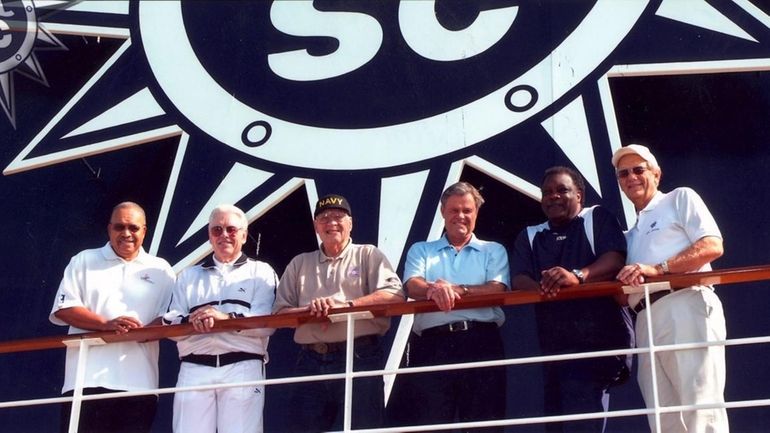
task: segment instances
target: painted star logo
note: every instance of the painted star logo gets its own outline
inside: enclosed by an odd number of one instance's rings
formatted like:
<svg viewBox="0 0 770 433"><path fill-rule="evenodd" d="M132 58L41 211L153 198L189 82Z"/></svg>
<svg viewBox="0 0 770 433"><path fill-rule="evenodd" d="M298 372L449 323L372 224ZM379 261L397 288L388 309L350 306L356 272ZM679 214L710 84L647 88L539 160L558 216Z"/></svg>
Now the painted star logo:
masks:
<svg viewBox="0 0 770 433"><path fill-rule="evenodd" d="M0 4L0 104L8 119L15 128L16 125L14 75L22 75L48 87L48 82L36 54L39 50L66 50L66 48L44 25L37 22L36 13L32 0L2 0Z"/></svg>

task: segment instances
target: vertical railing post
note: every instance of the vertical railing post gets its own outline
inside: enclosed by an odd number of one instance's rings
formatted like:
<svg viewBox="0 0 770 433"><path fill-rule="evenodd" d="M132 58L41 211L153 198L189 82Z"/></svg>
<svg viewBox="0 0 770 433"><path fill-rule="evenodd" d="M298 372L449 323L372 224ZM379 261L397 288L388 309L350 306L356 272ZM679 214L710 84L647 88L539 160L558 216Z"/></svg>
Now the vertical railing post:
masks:
<svg viewBox="0 0 770 433"><path fill-rule="evenodd" d="M353 386L353 379L352 375L353 371L355 330L355 320L364 319L373 319L374 317L370 311L359 311L355 312L334 314L328 316L330 321L336 323L346 319L347 328L345 378L344 397L343 431L348 432L352 430L352 412Z"/></svg>
<svg viewBox="0 0 770 433"><path fill-rule="evenodd" d="M656 364L656 353L652 322L651 307L649 285L644 285L644 292L645 302L647 306L644 310L644 313L647 319L647 328L649 344L648 351L650 359L650 363L652 387L656 432L661 433L661 418L659 396L657 383Z"/></svg>
<svg viewBox="0 0 770 433"><path fill-rule="evenodd" d="M351 430L352 424L352 409L353 379L351 375L353 371L355 324L355 320L352 314L347 314L346 321L347 325L346 356L345 373L344 406L343 431L348 432Z"/></svg>
<svg viewBox="0 0 770 433"><path fill-rule="evenodd" d="M77 433L79 424L79 419L83 393L83 389L85 381L85 374L89 349L93 345L102 345L106 343L100 338L88 338L84 339L64 341L64 344L69 347L77 347L79 351L78 362L76 368L76 372L75 379L68 432L71 433Z"/></svg>

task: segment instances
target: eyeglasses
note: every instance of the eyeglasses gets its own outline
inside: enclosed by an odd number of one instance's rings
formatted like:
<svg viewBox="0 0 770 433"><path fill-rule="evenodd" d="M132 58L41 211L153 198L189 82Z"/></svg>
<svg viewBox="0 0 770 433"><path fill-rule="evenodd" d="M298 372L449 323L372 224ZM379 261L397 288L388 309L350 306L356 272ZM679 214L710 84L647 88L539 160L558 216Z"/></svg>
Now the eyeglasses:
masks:
<svg viewBox="0 0 770 433"><path fill-rule="evenodd" d="M637 176L642 175L646 171L650 169L644 166L636 166L629 169L622 169L617 171L616 174L618 178L626 178L632 173Z"/></svg>
<svg viewBox="0 0 770 433"><path fill-rule="evenodd" d="M123 232L127 229L132 233L136 233L144 227L133 224L128 224L128 225L120 223L110 223L110 225L115 232Z"/></svg>
<svg viewBox="0 0 770 433"><path fill-rule="evenodd" d="M345 219L348 215L344 213L331 213L328 212L320 214L316 217L316 221L322 224L327 224L333 222L340 222Z"/></svg>
<svg viewBox="0 0 770 433"><path fill-rule="evenodd" d="M228 236L232 236L242 229L242 228L234 226L225 226L227 227L219 226L210 226L209 231L212 236L217 237L221 236L223 233L227 233Z"/></svg>

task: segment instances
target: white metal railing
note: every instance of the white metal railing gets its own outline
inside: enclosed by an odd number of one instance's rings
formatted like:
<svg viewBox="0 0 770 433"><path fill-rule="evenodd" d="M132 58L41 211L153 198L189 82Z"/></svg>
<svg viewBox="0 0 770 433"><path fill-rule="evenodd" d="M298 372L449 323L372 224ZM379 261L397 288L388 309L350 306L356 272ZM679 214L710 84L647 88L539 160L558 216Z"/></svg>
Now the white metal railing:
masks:
<svg viewBox="0 0 770 433"><path fill-rule="evenodd" d="M646 308L648 332L651 337L649 347L599 351L495 360L455 364L439 364L431 366L361 371L353 371L353 349L355 320L372 317L371 312L361 311L329 315L332 321L347 321L347 340L346 365L344 373L270 379L226 384L162 388L140 391L118 392L83 396L82 391L89 347L106 343L99 338L87 338L65 342L69 346L78 346L80 351L73 396L0 402L0 409L68 402L72 403L69 433L77 432L81 402L109 398L120 398L147 395L251 386L265 386L327 380L345 380L343 432L378 432L385 433L427 431L443 429L523 425L588 419L654 415L658 431L660 431L660 416L665 413L705 409L724 408L728 409L766 406L770 406L770 399L761 399L676 406L660 406L655 375L655 353L669 351L699 349L715 346L734 346L770 343L770 336L752 337L719 341L658 345L653 344L654 329L651 318L651 308ZM353 430L351 423L353 392L352 382L354 378L400 374L411 374L462 369L520 365L576 359L581 359L642 353L650 354L653 382L654 404L652 408L631 409L566 415L517 418L471 422L452 423ZM645 297L649 306L649 287L645 287Z"/></svg>

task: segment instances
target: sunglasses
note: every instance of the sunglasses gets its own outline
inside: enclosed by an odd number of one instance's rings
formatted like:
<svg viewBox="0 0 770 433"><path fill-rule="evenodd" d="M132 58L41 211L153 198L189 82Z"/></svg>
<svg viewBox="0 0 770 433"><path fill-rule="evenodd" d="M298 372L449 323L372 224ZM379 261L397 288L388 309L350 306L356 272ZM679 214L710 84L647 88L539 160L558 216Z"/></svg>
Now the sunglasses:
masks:
<svg viewBox="0 0 770 433"><path fill-rule="evenodd" d="M212 236L217 237L221 236L223 233L227 233L228 236L232 236L242 229L240 227L232 226L225 226L227 227L219 226L210 226L209 231Z"/></svg>
<svg viewBox="0 0 770 433"><path fill-rule="evenodd" d="M632 173L637 176L642 175L646 171L650 169L643 166L636 166L629 169L621 169L616 172L618 178L626 178Z"/></svg>
<svg viewBox="0 0 770 433"><path fill-rule="evenodd" d="M132 233L136 233L142 229L142 226L140 226L132 224L128 224L128 225L120 223L110 223L110 224L112 228L115 232L123 232L127 229Z"/></svg>

